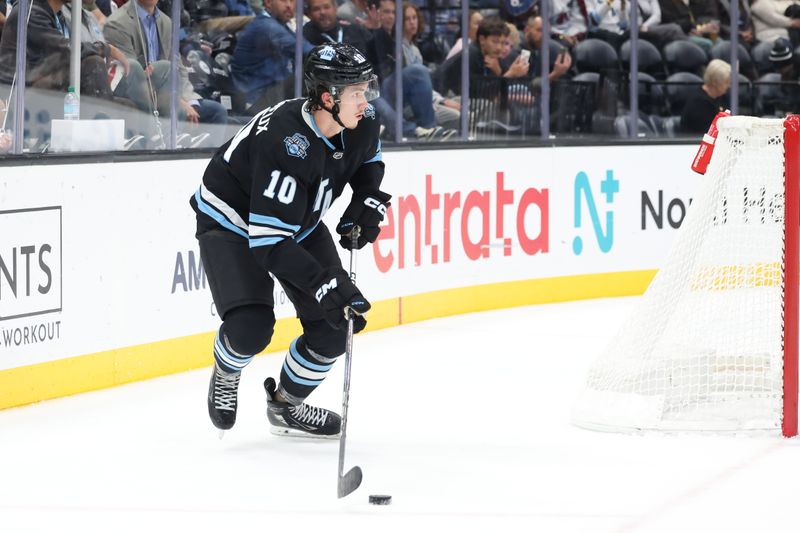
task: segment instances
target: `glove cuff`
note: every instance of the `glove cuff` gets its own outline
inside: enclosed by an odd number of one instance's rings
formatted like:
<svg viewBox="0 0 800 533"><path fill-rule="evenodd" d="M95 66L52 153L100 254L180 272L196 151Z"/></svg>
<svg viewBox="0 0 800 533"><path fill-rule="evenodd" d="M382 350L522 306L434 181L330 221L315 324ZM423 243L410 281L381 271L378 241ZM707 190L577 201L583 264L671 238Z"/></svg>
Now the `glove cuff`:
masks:
<svg viewBox="0 0 800 533"><path fill-rule="evenodd" d="M383 204L387 204L392 197L392 195L383 191L376 189L369 189L367 190L360 190L354 192L354 198L363 199L369 197L375 198Z"/></svg>

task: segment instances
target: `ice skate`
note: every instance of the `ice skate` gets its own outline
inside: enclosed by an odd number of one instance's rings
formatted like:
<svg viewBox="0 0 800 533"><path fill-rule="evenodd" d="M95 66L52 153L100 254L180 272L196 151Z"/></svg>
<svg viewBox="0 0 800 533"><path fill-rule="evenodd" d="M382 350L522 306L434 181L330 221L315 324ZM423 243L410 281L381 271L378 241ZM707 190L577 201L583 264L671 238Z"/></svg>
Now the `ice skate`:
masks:
<svg viewBox="0 0 800 533"><path fill-rule="evenodd" d="M305 403L295 406L275 399L276 385L274 378L267 378L264 383L267 396L267 414L271 427L270 432L276 435L317 438L338 438L341 426L341 419L338 414L323 408L310 406Z"/></svg>
<svg viewBox="0 0 800 533"><path fill-rule="evenodd" d="M221 369L215 364L213 373L210 381L208 393L208 407L209 415L214 426L221 430L228 430L232 428L236 420L238 387L240 379L241 372L234 372L230 373Z"/></svg>

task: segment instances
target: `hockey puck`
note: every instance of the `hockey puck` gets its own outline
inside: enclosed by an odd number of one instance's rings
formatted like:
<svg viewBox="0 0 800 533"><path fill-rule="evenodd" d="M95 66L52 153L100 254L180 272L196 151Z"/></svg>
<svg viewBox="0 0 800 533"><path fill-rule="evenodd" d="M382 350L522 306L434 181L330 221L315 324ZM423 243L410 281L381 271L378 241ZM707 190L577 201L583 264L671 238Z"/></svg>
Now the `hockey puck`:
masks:
<svg viewBox="0 0 800 533"><path fill-rule="evenodd" d="M375 505L387 505L391 504L392 499L391 495L369 495L369 503Z"/></svg>

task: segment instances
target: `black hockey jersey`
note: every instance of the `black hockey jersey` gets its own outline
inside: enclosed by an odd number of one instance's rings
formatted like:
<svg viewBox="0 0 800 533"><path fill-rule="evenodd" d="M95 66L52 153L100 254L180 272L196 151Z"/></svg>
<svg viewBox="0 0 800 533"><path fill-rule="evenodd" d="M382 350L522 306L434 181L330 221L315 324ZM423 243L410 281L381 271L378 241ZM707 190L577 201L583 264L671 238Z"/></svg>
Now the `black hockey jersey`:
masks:
<svg viewBox="0 0 800 533"><path fill-rule="evenodd" d="M345 129L338 135L329 139L323 136L314 121L313 115L304 109L305 98L284 101L255 115L232 139L219 148L208 165L201 186L189 201L197 213L199 234L214 228L223 228L249 240L250 248L259 264L277 277L308 291L315 289L312 285L322 269L317 260L299 244L320 222L325 213L349 182L353 191L373 191L379 189L384 171L379 134L379 123L371 104L355 129Z"/></svg>

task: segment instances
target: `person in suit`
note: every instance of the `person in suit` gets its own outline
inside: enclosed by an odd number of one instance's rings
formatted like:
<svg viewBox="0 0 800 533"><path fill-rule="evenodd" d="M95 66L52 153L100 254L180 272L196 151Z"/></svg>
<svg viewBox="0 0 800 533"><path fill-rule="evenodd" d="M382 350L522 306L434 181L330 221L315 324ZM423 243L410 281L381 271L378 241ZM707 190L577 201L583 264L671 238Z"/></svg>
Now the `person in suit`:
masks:
<svg viewBox="0 0 800 533"><path fill-rule="evenodd" d="M170 18L157 8L157 0L130 0L109 17L103 30L106 41L120 49L127 57L139 62L149 80L150 91L159 115L169 116L170 89L169 76L171 51L172 27ZM179 119L187 121L193 124L204 123L223 125L227 124L227 112L221 104L212 100L202 99L193 89L184 66L179 62ZM224 128L213 128L219 134L214 136L213 140L217 146L224 140L225 133Z"/></svg>

